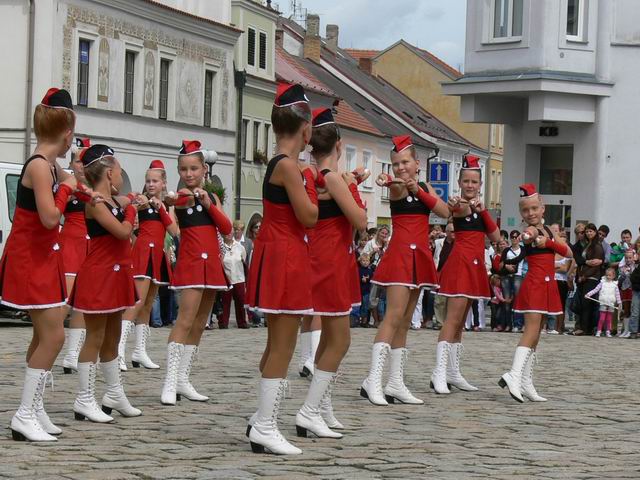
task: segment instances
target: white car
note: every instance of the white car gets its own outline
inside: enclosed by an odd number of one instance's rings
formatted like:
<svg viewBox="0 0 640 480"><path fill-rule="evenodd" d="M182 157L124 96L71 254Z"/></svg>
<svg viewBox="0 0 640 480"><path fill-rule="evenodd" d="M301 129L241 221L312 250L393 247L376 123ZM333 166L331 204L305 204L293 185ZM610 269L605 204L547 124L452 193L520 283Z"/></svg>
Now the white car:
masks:
<svg viewBox="0 0 640 480"><path fill-rule="evenodd" d="M23 164L0 162L0 254L1 254L8 236L11 229L16 203L17 188L20 175Z"/></svg>

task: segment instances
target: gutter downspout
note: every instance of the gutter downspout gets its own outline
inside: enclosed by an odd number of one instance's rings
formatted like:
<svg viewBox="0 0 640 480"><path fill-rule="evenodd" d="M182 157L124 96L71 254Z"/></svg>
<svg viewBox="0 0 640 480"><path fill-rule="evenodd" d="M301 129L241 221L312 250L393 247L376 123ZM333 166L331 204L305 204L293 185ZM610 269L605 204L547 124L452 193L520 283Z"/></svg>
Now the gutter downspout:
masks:
<svg viewBox="0 0 640 480"><path fill-rule="evenodd" d="M237 102L237 125L235 167L235 191L234 214L234 220L240 220L241 214L241 177L242 155L242 151L243 133L242 129L243 125L243 93L246 82L246 71L242 71L234 70L234 80L238 95Z"/></svg>
<svg viewBox="0 0 640 480"><path fill-rule="evenodd" d="M23 161L30 155L31 149L32 120L33 88L33 69L34 47L35 13L35 0L29 0L29 14L28 37L27 79L26 84L25 121L25 130L23 146L24 148L23 157Z"/></svg>

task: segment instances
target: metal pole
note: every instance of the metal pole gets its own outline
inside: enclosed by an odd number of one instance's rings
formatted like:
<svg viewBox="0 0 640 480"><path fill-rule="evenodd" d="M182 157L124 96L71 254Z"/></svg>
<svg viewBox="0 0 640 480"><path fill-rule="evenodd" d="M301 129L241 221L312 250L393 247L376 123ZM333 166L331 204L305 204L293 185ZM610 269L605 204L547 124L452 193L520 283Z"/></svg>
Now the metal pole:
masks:
<svg viewBox="0 0 640 480"><path fill-rule="evenodd" d="M241 178L242 156L242 142L247 140L243 138L243 92L246 81L246 72L234 70L234 80L238 95L237 102L237 127L236 144L235 167L235 195L234 220L240 220L241 214Z"/></svg>
<svg viewBox="0 0 640 480"><path fill-rule="evenodd" d="M31 152L32 117L33 89L33 73L34 53L35 7L35 1L29 0L29 5L28 45L27 71L25 113L25 125L24 146L23 161L27 159Z"/></svg>

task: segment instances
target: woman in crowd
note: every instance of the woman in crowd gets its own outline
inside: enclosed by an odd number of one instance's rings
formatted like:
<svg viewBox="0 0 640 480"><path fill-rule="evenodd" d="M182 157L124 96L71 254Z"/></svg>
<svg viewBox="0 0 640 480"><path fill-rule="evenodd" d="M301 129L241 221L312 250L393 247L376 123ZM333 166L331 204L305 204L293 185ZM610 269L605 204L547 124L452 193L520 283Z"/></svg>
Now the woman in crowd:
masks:
<svg viewBox="0 0 640 480"><path fill-rule="evenodd" d="M265 314L268 328L267 344L260 363L261 376L258 399L258 410L252 417L247 428L252 449L256 453L262 453L266 450L276 454L300 454L301 450L288 442L280 432L277 425L279 409L284 399L288 367L295 348L299 323L303 315L312 313L313 309L310 270L310 260L305 229L315 227L318 217L316 178L321 178L310 168L304 169L297 159L311 139L311 112L303 86L280 83L271 116L278 154L269 161L263 182L263 197L264 217L259 234L255 241L247 288L247 302L249 307Z"/></svg>
<svg viewBox="0 0 640 480"><path fill-rule="evenodd" d="M133 248L133 273L140 302L134 307L123 314L122 332L118 350L119 368L126 372L125 348L130 329L135 329L135 349L132 355L132 365L136 368L156 369L161 368L149 358L146 348L150 332L149 320L154 301L158 293L159 285L170 285L172 272L170 262L164 248L166 232L175 237L178 233L177 225L165 207L162 200L166 192L166 173L163 161L153 159L145 175L145 186L143 192L148 199L148 203L138 206L138 233Z"/></svg>
<svg viewBox="0 0 640 480"><path fill-rule="evenodd" d="M562 313L556 316L556 331L561 334L564 332L565 313L567 297L569 292L568 273L571 266L572 258L569 258L556 253L554 262L555 268L555 281L556 281L560 297L562 308ZM554 225L550 226L553 233L559 237L562 242L567 243L567 239L566 232L556 224L557 230L554 232Z"/></svg>
<svg viewBox="0 0 640 480"><path fill-rule="evenodd" d="M582 252L582 261L577 273L578 294L581 296L581 306L580 321L583 333L587 335L593 335L597 320L598 303L584 299L586 293L594 289L598 284L603 274L605 255L602 244L597 232L597 228L593 223L589 223L585 228L586 246ZM577 331L573 334L580 335Z"/></svg>
<svg viewBox="0 0 640 480"><path fill-rule="evenodd" d="M524 245L520 258L506 261L514 264L526 257L529 267L514 305L514 311L524 314L525 327L515 352L511 370L503 375L498 384L503 388L507 386L512 397L519 402L523 402L525 397L534 402L547 401L538 394L534 386L532 377L536 351L542 329L546 321L546 315L557 315L562 313L562 305L557 284L554 280L555 253L567 258L572 258L572 251L560 237L544 225L545 206L533 183L520 186L521 196L519 204L520 213L527 226L522 235Z"/></svg>
<svg viewBox="0 0 640 480"><path fill-rule="evenodd" d="M18 182L16 204L12 228L6 242L0 264L0 304L27 311L33 323L33 336L26 355L26 370L20 407L12 418L10 426L14 440L55 441L62 430L53 424L44 409L43 398L46 379L51 376L51 369L64 343L63 308L66 297L65 279L59 243L59 224L69 198L75 192L77 181L58 165L57 159L64 156L71 146L76 120L69 92L51 87L35 109L33 121L37 144L33 154L25 162Z"/></svg>
<svg viewBox="0 0 640 480"><path fill-rule="evenodd" d="M68 200L64 214L64 223L60 233L60 244L64 264L67 293L73 289L77 273L88 252L89 246L89 239L85 219L85 203L74 195ZM74 310L70 316L67 340L67 352L63 360L63 372L69 374L77 369L78 356L82 347L86 333L83 314ZM75 144L71 146L72 156L70 167L76 180L80 184L86 184L83 168L82 156L90 145L89 138L77 138Z"/></svg>
<svg viewBox="0 0 640 480"><path fill-rule="evenodd" d="M394 146L390 155L395 178L383 173L377 179L378 186L388 186L393 230L393 235L386 252L375 271L372 283L386 287L387 299L386 313L376 335L373 346L369 373L360 390L361 395L377 406L396 402L412 404L423 404L422 400L414 397L404 383L404 370L408 356L406 345L407 335L421 288L437 288L437 275L429 243L429 216L432 211L444 219L449 213L447 206L434 192L430 185L418 182L419 160L410 136L393 137ZM382 389L382 376L387 357L390 357L390 375L386 387Z"/></svg>
<svg viewBox="0 0 640 480"><path fill-rule="evenodd" d="M497 242L500 238L500 231L480 199L482 180L479 158L468 154L464 158L458 181L462 196L449 198L449 208L452 213L455 232L455 244L440 274L440 286L439 295L447 297L447 309L446 320L440 332L436 352L436 366L431 377L430 386L439 394L450 394L449 385L465 391L474 391L478 389L466 381L459 370L463 348L461 341L465 320L474 300L490 300L491 296L485 263L484 236L488 237L490 242Z"/></svg>
<svg viewBox="0 0 640 480"><path fill-rule="evenodd" d="M297 435L306 437L308 431L319 437L341 438L343 434L330 430L344 428L333 414L331 392L336 380L337 371L350 345L350 313L353 307L360 304L360 291L358 269L353 247L354 230L366 228L367 218L357 187L358 179L363 180L367 177L357 177L352 173L339 172L338 165L342 149L339 129L330 109L320 108L313 111L311 144L313 157L326 183L326 191L319 194L318 221L315 227L309 231L313 306L314 314L321 318L321 336L315 357L311 360L314 365L313 376L305 402L296 417Z"/></svg>
<svg viewBox="0 0 640 480"><path fill-rule="evenodd" d="M180 290L179 309L178 317L168 338L166 374L160 402L165 405L175 405L182 395L193 401L207 401L209 397L199 394L188 379L197 354L199 344L215 300L216 292L229 290L229 284L224 272L220 254L218 234L227 235L232 232L232 224L222 209L218 195L207 193L203 188L207 167L204 160L216 158L215 152L203 149L198 140L184 140L178 155L178 173L185 187L178 192L175 202L175 213L180 230L180 246L171 286L175 290Z"/></svg>
<svg viewBox="0 0 640 480"><path fill-rule="evenodd" d="M126 198L113 196L123 187L122 170L113 150L105 145L93 145L82 155L85 177L89 185L104 198L104 202L97 205L86 205L85 213L88 233L91 238L89 252L77 275L73 291L68 301L72 308L84 314L86 329L86 338L78 359L79 389L73 408L76 420L88 419L99 424L114 421L109 414L114 409L125 417L140 416L142 412L131 405L125 394L119 369L117 350L121 332L121 323L124 310L133 307L137 300L133 276L130 239L136 215L136 208L132 202L145 202L147 198L131 194ZM98 359L107 388L102 400L102 410L98 406L95 397L95 384Z"/></svg>
<svg viewBox="0 0 640 480"><path fill-rule="evenodd" d="M224 329L228 328L232 299L235 306L235 312L237 327L241 329L249 328L246 320L245 307L245 271L246 251L239 239L236 238L236 233L239 229L241 233L242 227L236 230L234 225L234 234L223 235L223 264L226 276L232 286L231 290L222 292L222 301L223 311L218 324L220 329Z"/></svg>

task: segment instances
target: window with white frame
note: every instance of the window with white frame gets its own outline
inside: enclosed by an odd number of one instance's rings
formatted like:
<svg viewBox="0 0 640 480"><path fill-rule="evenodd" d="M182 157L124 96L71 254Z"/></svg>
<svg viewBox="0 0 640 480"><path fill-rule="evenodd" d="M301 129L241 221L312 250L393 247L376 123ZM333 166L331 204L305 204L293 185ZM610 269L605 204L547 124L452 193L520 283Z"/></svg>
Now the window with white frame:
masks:
<svg viewBox="0 0 640 480"><path fill-rule="evenodd" d="M259 68L265 70L266 70L267 66L267 35L263 32L259 32Z"/></svg>
<svg viewBox="0 0 640 480"><path fill-rule="evenodd" d="M124 91L125 95L124 104L124 113L133 114L135 82L135 74L136 52L127 50L125 54L125 87Z"/></svg>
<svg viewBox="0 0 640 480"><path fill-rule="evenodd" d="M365 150L363 152L363 167L368 170L372 172L372 156L373 158L372 152ZM373 178L371 174L368 179L367 178L363 184L364 187L368 188L372 188L372 180Z"/></svg>
<svg viewBox="0 0 640 480"><path fill-rule="evenodd" d="M523 0L493 0L492 19L492 39L499 40L516 40L520 39L522 35L523 19Z"/></svg>
<svg viewBox="0 0 640 480"><path fill-rule="evenodd" d="M567 0L567 17L566 30L567 40L572 41L584 41L585 7L585 0Z"/></svg>
<svg viewBox="0 0 640 480"><path fill-rule="evenodd" d="M354 170L356 166L356 157L357 153L356 148L351 146L347 146L346 149L346 171L350 172Z"/></svg>
<svg viewBox="0 0 640 480"><path fill-rule="evenodd" d="M381 165L381 173L384 173L393 177L392 170L392 164L390 163L383 162ZM385 187L382 187L382 191L381 198L385 200L389 200L389 188Z"/></svg>

